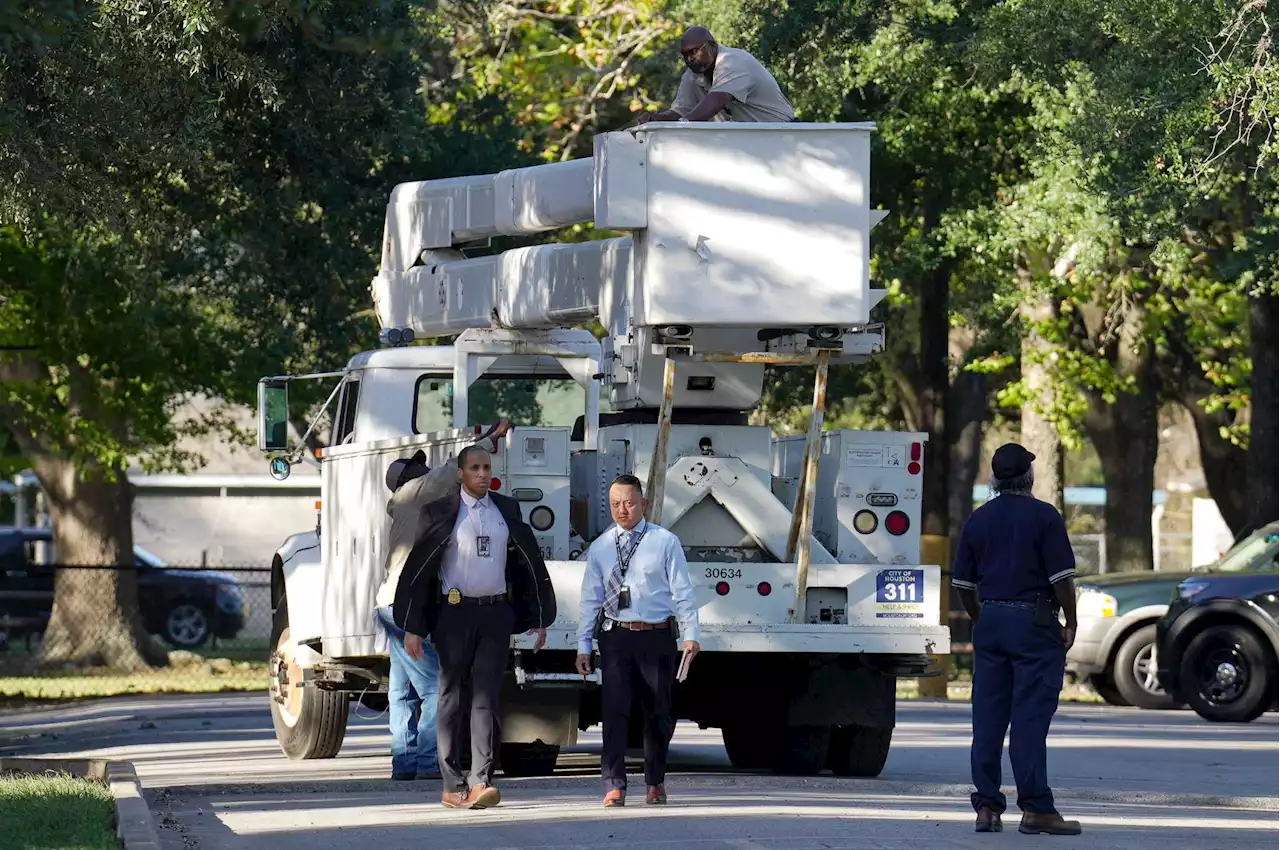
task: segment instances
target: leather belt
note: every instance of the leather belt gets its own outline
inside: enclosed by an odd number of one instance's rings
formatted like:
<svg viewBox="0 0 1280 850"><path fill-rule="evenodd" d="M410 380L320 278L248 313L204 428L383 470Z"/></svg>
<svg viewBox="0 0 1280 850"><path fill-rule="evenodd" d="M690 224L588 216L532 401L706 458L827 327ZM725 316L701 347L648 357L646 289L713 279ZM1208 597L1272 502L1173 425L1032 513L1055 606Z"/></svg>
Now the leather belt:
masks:
<svg viewBox="0 0 1280 850"><path fill-rule="evenodd" d="M506 601L507 597L506 592L492 595L475 597L463 596L458 594L451 593L447 595L445 600L447 605L456 607L473 606L483 606L495 604Z"/></svg>
<svg viewBox="0 0 1280 850"><path fill-rule="evenodd" d="M612 627L634 631L651 631L667 629L671 628L671 620L669 619L659 623L651 623L635 621L628 622L610 619L607 621L612 624Z"/></svg>

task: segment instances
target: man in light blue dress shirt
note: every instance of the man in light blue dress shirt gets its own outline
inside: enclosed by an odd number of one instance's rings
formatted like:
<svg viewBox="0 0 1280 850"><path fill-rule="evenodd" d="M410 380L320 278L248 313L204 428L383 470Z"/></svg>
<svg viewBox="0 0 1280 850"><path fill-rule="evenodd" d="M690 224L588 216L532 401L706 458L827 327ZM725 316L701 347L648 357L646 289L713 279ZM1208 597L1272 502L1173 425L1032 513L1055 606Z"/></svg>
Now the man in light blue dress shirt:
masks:
<svg viewBox="0 0 1280 850"><path fill-rule="evenodd" d="M624 806L627 783L625 760L633 687L638 688L645 717L644 736L644 765L647 804L666 804L665 775L668 748L675 726L672 710L672 690L681 656L677 641L682 636L684 651L692 658L699 650L698 606L682 546L675 534L643 519L647 505L639 479L623 474L610 487L610 508L616 525L597 538L588 550L581 590L576 668L581 675L591 674L591 650L598 623L602 675L603 777L605 788L604 806Z"/></svg>

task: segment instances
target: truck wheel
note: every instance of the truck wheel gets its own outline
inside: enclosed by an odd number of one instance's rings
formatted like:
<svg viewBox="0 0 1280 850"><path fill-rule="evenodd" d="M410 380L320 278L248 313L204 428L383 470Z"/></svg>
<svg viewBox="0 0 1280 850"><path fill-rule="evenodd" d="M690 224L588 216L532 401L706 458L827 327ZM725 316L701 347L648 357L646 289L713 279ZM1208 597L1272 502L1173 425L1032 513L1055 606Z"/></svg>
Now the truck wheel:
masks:
<svg viewBox="0 0 1280 850"><path fill-rule="evenodd" d="M349 699L346 693L320 690L314 687L301 687L302 675L294 657L289 638L287 599L282 599L273 616L272 639L273 651L269 665L269 697L275 734L283 752L292 760L333 758L338 752L344 740L348 715Z"/></svg>
<svg viewBox="0 0 1280 850"><path fill-rule="evenodd" d="M760 727L753 727L745 725L728 725L722 728L722 738L727 755L733 767L739 770L758 770L771 768L776 762L776 742L766 741L760 732Z"/></svg>
<svg viewBox="0 0 1280 850"><path fill-rule="evenodd" d="M775 769L779 773L786 775L807 776L817 775L826 765L831 738L831 726L790 726L785 728L781 748Z"/></svg>
<svg viewBox="0 0 1280 850"><path fill-rule="evenodd" d="M1129 707L1130 703L1126 701L1117 688L1103 674L1097 674L1089 678L1089 684L1102 699L1109 705L1119 707Z"/></svg>
<svg viewBox="0 0 1280 850"><path fill-rule="evenodd" d="M499 764L503 774L509 777L540 777L551 776L554 772L560 749L559 745L549 745L538 742L532 743L502 743L499 752Z"/></svg>
<svg viewBox="0 0 1280 850"><path fill-rule="evenodd" d="M1207 720L1218 722L1250 722L1263 714L1274 698L1276 683L1274 677L1275 660L1253 630L1240 625L1218 625L1207 628L1192 639L1181 659L1179 674L1179 689L1195 712Z"/></svg>
<svg viewBox="0 0 1280 850"><path fill-rule="evenodd" d="M1150 624L1137 630L1122 643L1116 655L1112 671L1112 677L1117 689L1129 705L1145 709L1171 709L1177 707L1178 701L1165 692L1157 682L1155 656L1156 624Z"/></svg>
<svg viewBox="0 0 1280 850"><path fill-rule="evenodd" d="M890 749L893 729L851 725L836 727L831 734L830 747L830 761L833 772L838 776L859 777L876 777L882 772Z"/></svg>

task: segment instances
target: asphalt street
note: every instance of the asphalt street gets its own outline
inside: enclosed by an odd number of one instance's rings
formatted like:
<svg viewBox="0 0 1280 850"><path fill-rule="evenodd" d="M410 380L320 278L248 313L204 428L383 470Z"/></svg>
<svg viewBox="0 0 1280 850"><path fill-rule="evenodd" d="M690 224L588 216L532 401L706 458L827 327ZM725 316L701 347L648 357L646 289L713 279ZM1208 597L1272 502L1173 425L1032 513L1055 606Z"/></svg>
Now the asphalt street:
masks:
<svg viewBox="0 0 1280 850"><path fill-rule="evenodd" d="M1272 713L1248 725L1209 724L1188 711L1162 712L1063 705L1050 738L1050 773L1062 812L1085 823L1081 838L1027 838L1016 833L1016 810L1009 813L1004 835L974 835L968 799L969 705L962 703L902 702L889 763L877 780L801 779L735 772L729 767L717 732L682 724L673 743L669 807L630 806L613 812L599 809L598 728L562 755L554 778L499 780L505 802L497 809L462 813L439 807L439 782L391 783L385 718L360 707L337 759L290 763L276 747L264 695L209 695L113 699L0 715L0 749L5 755L102 757L133 761L145 786L167 850L284 850L326 848L445 850L456 848L586 848L756 850L825 848L990 847L1040 841L1056 847L1273 848L1277 845L1277 719Z"/></svg>

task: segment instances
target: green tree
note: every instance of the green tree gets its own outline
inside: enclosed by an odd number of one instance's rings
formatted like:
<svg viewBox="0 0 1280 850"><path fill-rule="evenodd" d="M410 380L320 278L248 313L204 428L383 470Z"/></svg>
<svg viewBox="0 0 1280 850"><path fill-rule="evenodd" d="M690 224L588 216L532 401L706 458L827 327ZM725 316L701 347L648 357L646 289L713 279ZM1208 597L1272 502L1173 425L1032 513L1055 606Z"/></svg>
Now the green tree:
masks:
<svg viewBox="0 0 1280 850"><path fill-rule="evenodd" d="M19 42L0 63L0 166L17 177L0 189L1 334L35 344L19 382L0 382L0 410L49 497L59 559L98 566L131 563L130 493L123 469L136 457L148 468L190 466L200 461L174 451L173 410L192 393L249 403L257 376L329 364L376 339L366 284L376 271L386 198L395 183L469 169L510 147L499 104L472 100L451 125L430 125L421 93L423 65L445 46L431 36L426 6L350 0L315 5L124 1L91 4L47 45ZM143 637L129 571L87 570L60 574L45 650L47 659L135 667L164 660ZM219 428L216 416L192 427Z"/></svg>

